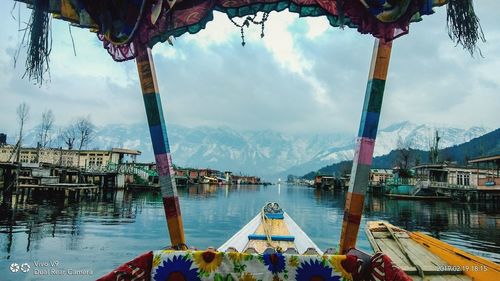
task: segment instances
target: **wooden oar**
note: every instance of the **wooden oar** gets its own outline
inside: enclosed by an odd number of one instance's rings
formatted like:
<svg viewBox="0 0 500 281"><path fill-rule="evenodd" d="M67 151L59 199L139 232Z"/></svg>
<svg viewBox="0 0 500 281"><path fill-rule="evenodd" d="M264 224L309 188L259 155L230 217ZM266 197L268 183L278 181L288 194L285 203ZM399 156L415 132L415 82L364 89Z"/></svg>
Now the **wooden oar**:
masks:
<svg viewBox="0 0 500 281"><path fill-rule="evenodd" d="M398 246L407 259L410 261L411 265L415 267L417 270L419 276L423 278L422 279L424 278L424 273L420 265L416 264L410 257L406 249L394 232L391 227L391 226L384 222L383 223L383 224L388 230L391 235L391 236L395 241Z"/></svg>

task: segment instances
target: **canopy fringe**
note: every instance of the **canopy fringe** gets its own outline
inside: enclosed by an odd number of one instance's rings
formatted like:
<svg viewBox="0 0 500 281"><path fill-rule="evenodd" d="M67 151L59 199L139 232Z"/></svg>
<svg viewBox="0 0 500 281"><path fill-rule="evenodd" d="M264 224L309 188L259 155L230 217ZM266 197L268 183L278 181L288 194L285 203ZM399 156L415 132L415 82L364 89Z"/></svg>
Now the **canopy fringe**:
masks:
<svg viewBox="0 0 500 281"><path fill-rule="evenodd" d="M50 77L49 64L49 57L52 45L51 32L51 20L48 13L49 1L47 0L33 0L33 9L31 15L31 17L26 30L28 33L29 42L27 44L26 70L23 77L28 76L29 79L36 81L36 84L42 85L45 80L45 73L49 73Z"/></svg>
<svg viewBox="0 0 500 281"><path fill-rule="evenodd" d="M477 45L477 41L480 40L485 43L486 41L479 19L475 13L473 5L473 0L449 0L447 7L447 21L448 35L457 45L460 44L473 56L477 50L482 57L481 51Z"/></svg>

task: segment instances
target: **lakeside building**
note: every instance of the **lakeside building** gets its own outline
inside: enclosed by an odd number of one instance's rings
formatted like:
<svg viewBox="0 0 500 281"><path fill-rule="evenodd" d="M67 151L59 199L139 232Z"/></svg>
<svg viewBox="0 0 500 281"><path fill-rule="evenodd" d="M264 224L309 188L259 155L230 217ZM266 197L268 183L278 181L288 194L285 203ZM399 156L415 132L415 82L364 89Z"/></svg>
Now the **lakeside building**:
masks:
<svg viewBox="0 0 500 281"><path fill-rule="evenodd" d="M477 186L480 187L494 187L492 186L500 187L500 154L496 155L477 158L469 161L469 163L474 165L479 168L481 167L489 172L486 178L479 178L477 181Z"/></svg>
<svg viewBox="0 0 500 281"><path fill-rule="evenodd" d="M47 148L21 148L19 161L24 164L44 163L66 167L78 167L82 168L91 167L100 167L112 164L119 164L127 162L135 163L138 155L141 155L141 151L121 148L114 148L107 150L75 150ZM11 162L15 161L15 155L16 151L14 146L7 145L0 148L0 162Z"/></svg>
<svg viewBox="0 0 500 281"><path fill-rule="evenodd" d="M482 183L493 176L492 171L475 167L466 167L445 163L439 164L428 164L415 166L413 169L415 172L415 177L418 182L431 187L456 188L477 188Z"/></svg>
<svg viewBox="0 0 500 281"><path fill-rule="evenodd" d="M177 184L182 185L202 183L213 184L228 184L226 185L235 184L261 184L261 180L259 177L253 176L234 175L231 171L226 171L222 172L218 170L207 168L188 168L174 167L175 177Z"/></svg>
<svg viewBox="0 0 500 281"><path fill-rule="evenodd" d="M393 170L391 169L371 169L370 173L370 177L369 184L371 186L384 185L388 180L393 178Z"/></svg>

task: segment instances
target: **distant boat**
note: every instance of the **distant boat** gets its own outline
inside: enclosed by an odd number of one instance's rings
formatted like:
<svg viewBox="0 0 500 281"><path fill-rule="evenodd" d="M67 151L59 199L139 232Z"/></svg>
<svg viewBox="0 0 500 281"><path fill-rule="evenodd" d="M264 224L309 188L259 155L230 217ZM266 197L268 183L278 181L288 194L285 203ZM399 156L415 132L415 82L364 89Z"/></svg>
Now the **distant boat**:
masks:
<svg viewBox="0 0 500 281"><path fill-rule="evenodd" d="M386 195L391 198L397 199L416 200L449 200L452 198L444 194L438 192L433 189L426 187L415 185L393 185Z"/></svg>
<svg viewBox="0 0 500 281"><path fill-rule="evenodd" d="M207 176L203 176L200 181L200 183L205 184L218 184L219 182L218 178L211 177Z"/></svg>
<svg viewBox="0 0 500 281"><path fill-rule="evenodd" d="M314 180L313 187L320 188L324 190L341 189L343 186L342 180L333 176L317 175Z"/></svg>

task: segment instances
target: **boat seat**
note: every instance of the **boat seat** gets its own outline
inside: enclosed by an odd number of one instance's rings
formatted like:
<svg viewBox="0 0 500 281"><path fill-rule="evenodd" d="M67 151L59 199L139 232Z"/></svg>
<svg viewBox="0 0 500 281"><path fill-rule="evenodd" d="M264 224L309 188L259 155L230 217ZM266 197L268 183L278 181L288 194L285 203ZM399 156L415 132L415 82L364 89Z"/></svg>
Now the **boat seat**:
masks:
<svg viewBox="0 0 500 281"><path fill-rule="evenodd" d="M292 242L296 239L295 238L294 236L286 235L271 235L271 237L270 237L272 241L285 241ZM267 236L263 234L251 234L247 236L249 240L267 240Z"/></svg>
<svg viewBox="0 0 500 281"><path fill-rule="evenodd" d="M282 211L281 213L265 213L266 218L271 219L284 219L284 215Z"/></svg>

